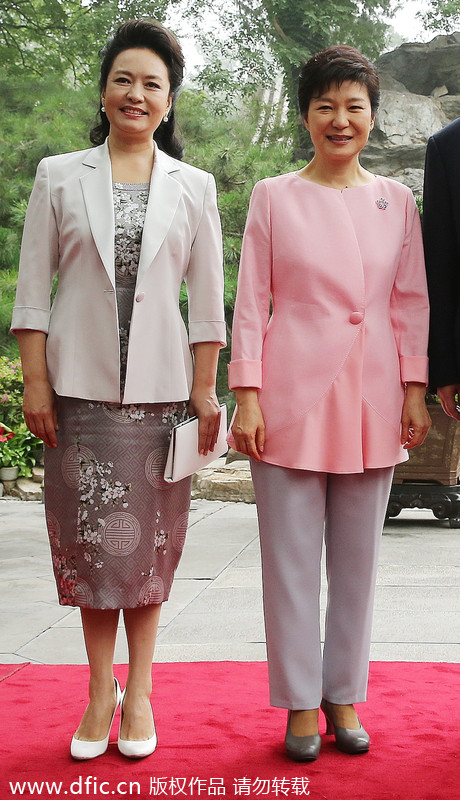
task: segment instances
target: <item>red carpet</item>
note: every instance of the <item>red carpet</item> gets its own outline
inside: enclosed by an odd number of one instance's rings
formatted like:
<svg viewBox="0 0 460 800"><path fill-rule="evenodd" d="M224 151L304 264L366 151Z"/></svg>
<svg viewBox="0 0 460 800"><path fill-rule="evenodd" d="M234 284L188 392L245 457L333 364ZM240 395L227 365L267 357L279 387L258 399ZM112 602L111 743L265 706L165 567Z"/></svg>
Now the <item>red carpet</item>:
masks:
<svg viewBox="0 0 460 800"><path fill-rule="evenodd" d="M152 798L246 797L330 800L458 800L460 796L460 753L459 712L460 664L441 664L378 662L371 665L368 703L358 708L373 741L370 753L352 758L335 750L332 737L325 737L319 759L312 764L298 765L284 757L283 741L286 712L268 707L267 671L265 663L213 662L154 664L154 704L159 744L155 753L149 758L135 763L122 758L116 747L117 724L113 729L108 753L91 762L74 762L69 755L69 742L86 704L86 666L3 665L0 674L2 775L0 781L0 800L16 796L31 797ZM123 686L128 668L120 664L114 671ZM22 784L37 781L35 791ZM62 786L53 788L51 782L62 782Z"/></svg>

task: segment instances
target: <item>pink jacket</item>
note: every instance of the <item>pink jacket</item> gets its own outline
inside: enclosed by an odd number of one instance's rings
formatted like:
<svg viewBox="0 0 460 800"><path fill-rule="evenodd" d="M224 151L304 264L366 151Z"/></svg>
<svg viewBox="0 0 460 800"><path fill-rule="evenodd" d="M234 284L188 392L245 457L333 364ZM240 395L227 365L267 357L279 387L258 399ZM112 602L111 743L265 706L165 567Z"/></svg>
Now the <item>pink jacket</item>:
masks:
<svg viewBox="0 0 460 800"><path fill-rule="evenodd" d="M232 360L229 369L229 387L257 387L266 426L266 442L263 460L283 466L333 472L360 472L365 468L389 466L408 458L400 443L400 421L405 381L427 382L428 305L419 215L410 190L396 181L378 176L371 184L342 191L305 181L296 172L259 182L254 188L244 237L233 329Z"/></svg>
<svg viewBox="0 0 460 800"><path fill-rule="evenodd" d="M59 395L113 402L120 401L119 337L115 287L114 224L111 165L107 143L95 148L46 158L39 164L25 222L15 308L13 312L12 329L35 329L48 333L46 354L50 381ZM193 365L190 345L203 341L225 341L226 330L223 305L222 244L214 178L208 173L174 159L156 149L144 226L130 331L124 403L159 402L188 399L193 377ZM179 297L182 281L186 282L189 304L189 323L187 332L179 310ZM50 311L50 292L53 275L59 275L57 294Z"/></svg>

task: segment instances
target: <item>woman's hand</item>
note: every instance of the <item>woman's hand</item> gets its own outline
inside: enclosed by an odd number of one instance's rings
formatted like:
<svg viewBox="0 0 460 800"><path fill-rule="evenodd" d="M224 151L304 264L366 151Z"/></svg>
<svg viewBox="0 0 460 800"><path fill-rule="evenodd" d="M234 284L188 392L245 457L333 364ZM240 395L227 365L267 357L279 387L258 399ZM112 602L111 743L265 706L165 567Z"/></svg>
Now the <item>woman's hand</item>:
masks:
<svg viewBox="0 0 460 800"><path fill-rule="evenodd" d="M198 453L207 455L209 451L213 451L217 440L220 423L220 409L215 390L218 357L221 344L217 342L200 342L193 345L194 356L194 379L188 407L190 415L197 415L199 422L199 430Z"/></svg>
<svg viewBox="0 0 460 800"><path fill-rule="evenodd" d="M58 431L56 396L48 379L46 360L46 334L41 331L25 329L16 331L21 357L24 384L23 411L27 426L32 433L41 439L49 447L57 447L56 429Z"/></svg>
<svg viewBox="0 0 460 800"><path fill-rule="evenodd" d="M440 400L443 409L445 413L460 422L460 385L457 384L443 386L437 389L437 394Z"/></svg>
<svg viewBox="0 0 460 800"><path fill-rule="evenodd" d="M54 392L47 379L39 381L32 381L26 382L24 386L23 405L23 410L24 416L27 426L32 433L41 439L49 447L57 447L57 443L56 430L58 430L56 399Z"/></svg>
<svg viewBox="0 0 460 800"><path fill-rule="evenodd" d="M198 451L200 454L207 455L209 451L213 451L216 444L220 425L220 409L217 397L214 389L206 389L202 390L194 388L191 394L188 406L190 416L197 415L199 422L199 432Z"/></svg>
<svg viewBox="0 0 460 800"><path fill-rule="evenodd" d="M258 394L256 389L250 388L236 389L237 403L237 411L232 426L232 432L235 442L237 451L244 453L260 462L264 448L265 440L265 426L263 417L258 400Z"/></svg>
<svg viewBox="0 0 460 800"><path fill-rule="evenodd" d="M431 425L431 420L426 407L425 400L426 388L424 384L416 383L408 383L406 387L406 393L402 411L401 427L401 443L405 449L411 449L422 444L425 439Z"/></svg>

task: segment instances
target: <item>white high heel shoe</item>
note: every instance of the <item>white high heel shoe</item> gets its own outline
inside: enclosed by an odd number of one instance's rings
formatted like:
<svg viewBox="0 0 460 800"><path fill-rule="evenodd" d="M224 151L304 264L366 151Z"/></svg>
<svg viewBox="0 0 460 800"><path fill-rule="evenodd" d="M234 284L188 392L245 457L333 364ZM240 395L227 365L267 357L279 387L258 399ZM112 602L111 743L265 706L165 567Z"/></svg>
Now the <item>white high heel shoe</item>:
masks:
<svg viewBox="0 0 460 800"><path fill-rule="evenodd" d="M118 748L121 754L129 758L143 758L149 756L155 751L157 744L157 737L152 710L153 728L153 736L146 740L126 740L121 738L119 732L118 739ZM123 702L126 690L123 691L121 702L120 731L123 718Z"/></svg>
<svg viewBox="0 0 460 800"><path fill-rule="evenodd" d="M116 702L106 737L103 740L91 741L77 739L74 735L71 741L71 755L74 759L81 760L85 760L94 758L106 752L108 745L110 732L116 712L122 700L122 692L118 680L114 678L116 697Z"/></svg>

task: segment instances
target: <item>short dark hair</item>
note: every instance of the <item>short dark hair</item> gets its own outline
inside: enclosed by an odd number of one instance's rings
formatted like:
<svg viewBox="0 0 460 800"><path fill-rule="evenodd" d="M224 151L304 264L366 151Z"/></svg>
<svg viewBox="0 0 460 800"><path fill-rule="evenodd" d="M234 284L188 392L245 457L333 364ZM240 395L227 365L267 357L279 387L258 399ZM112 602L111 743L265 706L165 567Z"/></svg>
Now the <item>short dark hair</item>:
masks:
<svg viewBox="0 0 460 800"><path fill-rule="evenodd" d="M180 46L174 35L167 28L157 21L146 18L141 18L124 22L117 29L101 52L101 62L99 82L99 87L101 94L106 86L108 76L116 57L125 50L133 48L145 48L150 50L160 57L167 67L172 99L172 105L169 111L167 122L163 121L155 132L153 137L160 148L175 158L182 158L183 152L183 147L176 134L175 127L175 100L183 79L184 65L184 57ZM90 133L90 140L95 145L102 144L108 135L110 126L107 118L101 106L98 113L98 121Z"/></svg>
<svg viewBox="0 0 460 800"><path fill-rule="evenodd" d="M369 95L372 113L376 114L380 101L380 88L379 79L374 66L370 60L353 47L342 45L328 47L318 53L303 65L299 78L298 93L299 112L303 115L307 113L312 99L321 96L326 89L333 85L339 86L346 81L356 82L366 87Z"/></svg>

